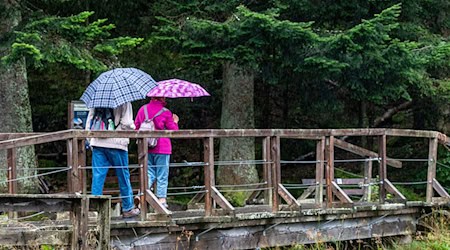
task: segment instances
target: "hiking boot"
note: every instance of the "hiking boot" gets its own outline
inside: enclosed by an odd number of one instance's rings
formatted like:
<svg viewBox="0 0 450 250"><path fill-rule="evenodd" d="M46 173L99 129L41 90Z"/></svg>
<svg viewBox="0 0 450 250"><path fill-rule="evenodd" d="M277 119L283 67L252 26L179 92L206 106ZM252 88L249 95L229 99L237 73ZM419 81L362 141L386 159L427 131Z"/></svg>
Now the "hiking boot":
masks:
<svg viewBox="0 0 450 250"><path fill-rule="evenodd" d="M125 212L122 213L122 217L125 218L130 218L135 217L139 215L140 215L141 212L139 208L134 208L129 211Z"/></svg>

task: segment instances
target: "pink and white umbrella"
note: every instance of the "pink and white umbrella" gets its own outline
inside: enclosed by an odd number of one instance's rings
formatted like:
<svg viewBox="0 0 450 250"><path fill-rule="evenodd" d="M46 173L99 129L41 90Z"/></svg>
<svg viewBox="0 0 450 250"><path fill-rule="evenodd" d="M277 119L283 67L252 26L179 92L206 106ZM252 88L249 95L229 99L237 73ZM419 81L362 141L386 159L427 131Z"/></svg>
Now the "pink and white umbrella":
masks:
<svg viewBox="0 0 450 250"><path fill-rule="evenodd" d="M200 85L183 80L179 79L168 79L170 80L165 80L157 82L157 86L152 89L148 92L147 96L152 97L180 98L185 97L193 97L210 96L210 94L203 88Z"/></svg>

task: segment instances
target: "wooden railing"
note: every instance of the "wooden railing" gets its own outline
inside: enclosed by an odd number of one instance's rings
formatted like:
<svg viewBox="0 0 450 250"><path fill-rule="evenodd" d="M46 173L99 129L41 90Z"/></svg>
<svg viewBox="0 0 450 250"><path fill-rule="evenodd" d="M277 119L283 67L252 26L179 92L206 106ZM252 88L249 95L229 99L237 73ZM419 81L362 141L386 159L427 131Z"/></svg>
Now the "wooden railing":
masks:
<svg viewBox="0 0 450 250"><path fill-rule="evenodd" d="M168 131L101 131L68 130L50 133L30 134L0 134L0 150L8 150L8 172L9 194L17 194L17 186L15 181L18 177L15 160L17 147L34 145L58 141L67 141L67 164L70 168L67 174L69 193L87 193L86 172L86 152L84 144L86 138L129 138L136 139L138 143L138 160L140 184L139 191L144 196L141 200L142 220L146 220L148 203L157 213L169 215L172 213L159 203L156 197L148 187L147 170L147 148L146 137L166 137L174 139L199 139L203 141L204 182L205 189L204 202L205 217L214 215L214 203L229 213L234 213L235 209L216 187L214 168L215 164L214 153L214 140L218 138L237 137L253 137L262 139L262 154L265 201L274 213L278 212L283 199L291 208L301 209L302 200L314 193L314 206L318 208L326 208L352 205L353 201L340 185L335 177L335 164L334 149L339 148L363 157L374 159L379 163L379 203L385 203L387 194L394 195L395 201L406 202L405 198L390 181L387 174L387 165L400 168L403 162L387 157L386 141L388 136L427 138L429 142L428 165L426 196L426 203L431 204L440 200L448 201L450 197L446 191L436 179L437 148L439 143L445 144L450 143L445 135L434 131L401 130L395 129L236 129L232 130L223 129L219 130L190 130ZM281 176L281 139L291 139L312 140L316 143L315 183L298 199L292 195L282 183ZM375 137L379 143L377 152L360 147L336 138L344 136ZM371 182L372 161L367 161L364 172L364 193ZM435 191L441 198L434 196Z"/></svg>

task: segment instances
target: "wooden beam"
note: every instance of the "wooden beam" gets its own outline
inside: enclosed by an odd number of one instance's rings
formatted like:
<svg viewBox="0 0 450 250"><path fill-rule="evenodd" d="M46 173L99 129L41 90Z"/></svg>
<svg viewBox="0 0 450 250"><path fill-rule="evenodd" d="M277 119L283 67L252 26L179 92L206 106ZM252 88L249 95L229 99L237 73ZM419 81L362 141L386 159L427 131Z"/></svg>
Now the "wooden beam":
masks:
<svg viewBox="0 0 450 250"><path fill-rule="evenodd" d="M16 194L17 192L17 181L14 180L17 179L17 170L16 159L17 153L16 148L11 148L7 150L8 176L8 189L10 194Z"/></svg>
<svg viewBox="0 0 450 250"><path fill-rule="evenodd" d="M388 179L387 178L386 157L386 135L380 135L382 136L378 136L378 146L379 150L378 154L381 159L379 163L379 177L381 181L380 183L379 190L379 197L380 203L384 203L385 202L386 194L386 186L384 180Z"/></svg>
<svg viewBox="0 0 450 250"><path fill-rule="evenodd" d="M348 203L352 204L353 202L344 191L340 188L336 182L332 181L331 183L332 189L333 192L336 196L341 202Z"/></svg>
<svg viewBox="0 0 450 250"><path fill-rule="evenodd" d="M140 219L142 221L146 220L148 210L147 203L146 190L151 187L149 187L148 172L148 147L147 140L145 139L137 139L138 155L138 165L140 166L139 171L139 177L140 181L139 186L139 191L142 196L140 197L139 202L140 207L141 211Z"/></svg>
<svg viewBox="0 0 450 250"><path fill-rule="evenodd" d="M401 201L406 202L407 199L406 198L388 179L385 179L384 181L386 188L386 189L388 192L388 193L392 194L396 197L400 199Z"/></svg>
<svg viewBox="0 0 450 250"><path fill-rule="evenodd" d="M85 195L81 200L81 207L80 214L78 217L80 218L79 225L79 235L81 238L81 242L79 243L82 247L82 249L88 249L88 243L87 238L88 240L89 216L88 218L89 212L89 198Z"/></svg>
<svg viewBox="0 0 450 250"><path fill-rule="evenodd" d="M187 205L188 209L191 209L191 207L195 207L195 204L200 202L205 196L205 193L203 192L201 193L196 193L193 198L189 201Z"/></svg>
<svg viewBox="0 0 450 250"><path fill-rule="evenodd" d="M57 141L63 141L72 138L74 130L66 130L62 131L48 133L29 136L13 139L8 140L0 141L0 150L4 149L8 149L10 148L26 146L40 144Z"/></svg>
<svg viewBox="0 0 450 250"><path fill-rule="evenodd" d="M319 139L323 136L374 136L384 134L385 129L197 129L195 130L167 130L145 131L96 131L74 130L74 136L80 138L108 138L112 137L121 138L141 138L152 137L159 138L163 137L184 139L191 138L201 138L212 137L216 138L229 137L257 137L278 136L284 138L309 139Z"/></svg>
<svg viewBox="0 0 450 250"><path fill-rule="evenodd" d="M34 133L0 133L0 141L9 140L18 138L31 136L45 134L43 133L36 133L32 132Z"/></svg>
<svg viewBox="0 0 450 250"><path fill-rule="evenodd" d="M297 138L316 139L323 136L377 136L382 135L415 137L432 138L436 138L439 132L433 131L408 130L386 129L215 129L209 130L205 129L201 130L185 130L171 131L167 130L151 131L99 131L69 130L39 134L23 137L19 138L0 141L0 149L5 149L14 147L25 146L50 142L64 140L74 137L79 138L141 138L155 137L158 138L162 137L175 138L199 138L212 137L216 138L223 137L258 137L277 136L285 138Z"/></svg>
<svg viewBox="0 0 450 250"><path fill-rule="evenodd" d="M303 200L307 198L311 195L315 193L317 188L315 187L317 186L311 186L307 188L297 200L299 200L297 201ZM316 196L317 198L317 195Z"/></svg>
<svg viewBox="0 0 450 250"><path fill-rule="evenodd" d="M273 193L271 189L269 188L273 187L272 182L271 161L272 161L271 156L271 144L270 137L264 137L262 141L262 155L263 159L265 162L265 164L263 164L263 177L264 181L268 184L264 185L268 189L264 191L264 204L272 205L272 197Z"/></svg>
<svg viewBox="0 0 450 250"><path fill-rule="evenodd" d="M78 160L78 165L81 167L78 172L80 180L80 184L81 192L86 195L87 193L87 173L85 168L87 164L86 163L86 149L85 144L86 140L84 139L79 139L78 142L78 156L77 154Z"/></svg>
<svg viewBox="0 0 450 250"><path fill-rule="evenodd" d="M278 212L279 208L279 195L278 190L279 186L278 185L280 182L281 169L280 160L280 137L275 136L270 138L270 147L271 149L270 154L271 154L270 158L272 162L271 166L271 170L272 176L271 180L272 187L271 185L272 191L272 212L274 213Z"/></svg>
<svg viewBox="0 0 450 250"><path fill-rule="evenodd" d="M313 186L309 188L315 188L315 202L317 207L322 207L323 201L323 184L325 157L325 141L326 141L325 137L322 137L321 139L316 142L316 174L315 172L316 178L316 182L317 186ZM303 193L302 196L300 197L303 197Z"/></svg>
<svg viewBox="0 0 450 250"><path fill-rule="evenodd" d="M70 211L72 207L72 201L68 201L67 199L54 199L38 198L30 200L31 199L9 198L0 198L1 203L0 204L0 211L29 212L40 211L57 212Z"/></svg>
<svg viewBox="0 0 450 250"><path fill-rule="evenodd" d="M379 157L378 153L371 151L353 144L344 141L339 139L335 139L335 146L342 149L350 152L364 157L379 158ZM397 168L402 168L402 162L400 161L389 158L387 158L387 165Z"/></svg>
<svg viewBox="0 0 450 250"><path fill-rule="evenodd" d="M411 137L431 138L435 138L438 136L439 132L435 131L417 130L399 129L386 129L385 132L386 135L389 136Z"/></svg>
<svg viewBox="0 0 450 250"><path fill-rule="evenodd" d="M157 213L166 215L170 215L173 213L169 210L159 202L159 200L153 192L152 192L148 189L146 189L146 193L145 198L146 200L156 212Z"/></svg>
<svg viewBox="0 0 450 250"><path fill-rule="evenodd" d="M98 211L97 221L98 243L98 249L104 249L108 250L111 248L110 246L111 214L110 216L111 210L111 199L102 199L102 200L94 198L90 198L91 202L94 206L94 210Z"/></svg>
<svg viewBox="0 0 450 250"><path fill-rule="evenodd" d="M251 201L256 199L263 191L264 190L254 190L254 192L253 190L247 199L247 201ZM264 188L268 185L266 184L260 184L256 186L255 185L255 189L259 189Z"/></svg>
<svg viewBox="0 0 450 250"><path fill-rule="evenodd" d="M333 202L333 188L332 183L334 180L334 138L335 137L331 136L326 138L325 157L325 158L327 162L326 167L326 177L325 175L326 181L326 191L327 203L327 207L331 207Z"/></svg>
<svg viewBox="0 0 450 250"><path fill-rule="evenodd" d="M79 152L79 148L80 144L78 139L71 139L67 142L72 146L68 147L67 154L71 159L70 164L71 162L71 168L68 172L68 184L70 181L71 185L70 184L71 189L70 192L75 193L82 193L83 188L82 185L82 181L81 170L79 169L80 165L79 159L82 158L82 153Z"/></svg>
<svg viewBox="0 0 450 250"><path fill-rule="evenodd" d="M204 172L205 192L206 190L205 199L205 216L211 216L213 207L212 200L212 195L213 189L211 188L215 185L214 166L214 139L211 137L206 137L208 138L204 138L203 142L204 148L204 161L206 164L204 167Z"/></svg>
<svg viewBox="0 0 450 250"><path fill-rule="evenodd" d="M68 115L67 119L68 117L67 124L67 129L73 129L74 110L74 106L73 102L69 102L68 105Z"/></svg>
<svg viewBox="0 0 450 250"><path fill-rule="evenodd" d="M366 161L364 165L364 178L363 195L362 200L365 201L370 201L371 199L371 191L372 189L370 184L371 184L372 175L373 163L372 161Z"/></svg>
<svg viewBox="0 0 450 250"><path fill-rule="evenodd" d="M434 195L433 183L433 179L435 179L436 174L436 170L437 152L438 142L437 138L430 138L429 141L429 147L428 162L427 179L426 196L426 200L427 204L432 202L432 198Z"/></svg>
<svg viewBox="0 0 450 250"><path fill-rule="evenodd" d="M73 206L71 210L70 217L71 222L72 226L72 230L71 245L72 249L83 249L84 247L83 240L85 239L84 235L80 234L81 229L82 211L82 207L81 200L77 200L73 202Z"/></svg>
<svg viewBox="0 0 450 250"><path fill-rule="evenodd" d="M286 201L288 205L299 209L301 206L300 204L290 192L280 183L278 185L278 194Z"/></svg>
<svg viewBox="0 0 450 250"><path fill-rule="evenodd" d="M8 173L7 177L8 183L8 188L9 194L16 194L17 192L18 182L16 181L17 177L17 164L16 160L17 152L16 148L9 148L11 149L7 149L7 161ZM10 219L15 218L17 217L17 213L13 211L12 211L8 213L8 218Z"/></svg>
<svg viewBox="0 0 450 250"><path fill-rule="evenodd" d="M436 191L441 197L450 198L450 196L443 186L438 182L438 180L434 178L433 181L433 187L435 191L436 189Z"/></svg>
<svg viewBox="0 0 450 250"><path fill-rule="evenodd" d="M232 212L234 213L235 209L229 202L220 192L216 187L212 186L211 189L212 191L211 196L218 205L227 211Z"/></svg>

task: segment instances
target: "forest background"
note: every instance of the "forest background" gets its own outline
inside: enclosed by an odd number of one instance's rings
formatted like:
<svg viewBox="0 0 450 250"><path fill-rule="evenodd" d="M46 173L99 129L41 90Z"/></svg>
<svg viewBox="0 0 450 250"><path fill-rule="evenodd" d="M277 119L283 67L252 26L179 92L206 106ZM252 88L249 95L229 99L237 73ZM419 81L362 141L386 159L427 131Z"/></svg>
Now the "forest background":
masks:
<svg viewBox="0 0 450 250"><path fill-rule="evenodd" d="M450 94L450 2L446 0L412 0L404 1L374 0L356 1L277 0L261 1L163 0L143 1L103 0L93 1L51 0L0 0L0 56L2 60L0 71L0 132L47 132L67 129L67 106L70 101L78 100L85 88L99 73L114 67L136 67L149 73L157 80L179 78L200 83L212 96L190 100L169 100L169 108L180 116L180 129L241 128L401 128L435 130L450 133ZM26 169L37 164L41 167L65 165L65 145L57 143L43 147L21 149L18 165ZM216 156L222 160L257 159L260 150L253 140L221 140ZM258 168L251 164L238 167L220 167L216 178L219 183L248 183L258 181ZM390 157L407 159L427 155L426 141L390 139L388 145ZM201 161L201 142L175 141L172 162ZM306 142L285 141L282 150L282 160L309 159L315 145ZM389 169L389 179L426 180L426 163L405 164L403 169ZM195 170L172 169L170 185L198 185ZM295 165L283 166L283 181L294 182L313 174L313 169ZM450 173L447 168L438 168L438 180L450 188ZM370 148L375 142L356 137L348 141ZM361 173L361 166L339 166L352 173ZM450 154L441 151L439 158L443 164L450 163ZM33 189L36 182L23 182L23 188ZM132 103L135 113L145 100ZM413 190L419 194L424 191L424 185ZM130 145L131 158L136 145Z"/></svg>

